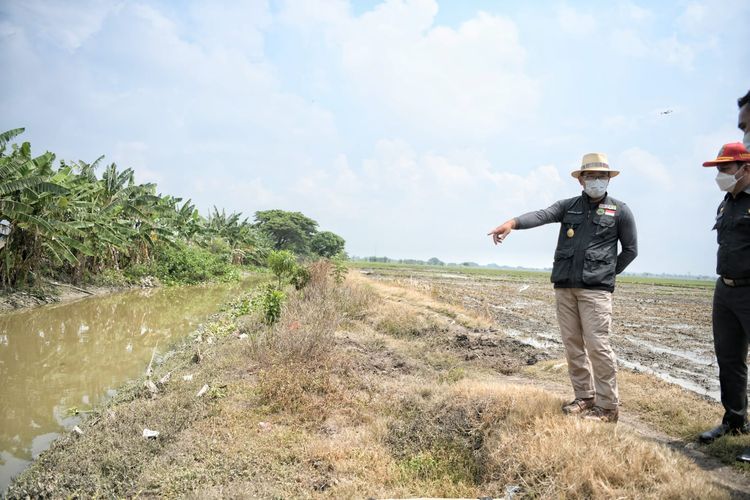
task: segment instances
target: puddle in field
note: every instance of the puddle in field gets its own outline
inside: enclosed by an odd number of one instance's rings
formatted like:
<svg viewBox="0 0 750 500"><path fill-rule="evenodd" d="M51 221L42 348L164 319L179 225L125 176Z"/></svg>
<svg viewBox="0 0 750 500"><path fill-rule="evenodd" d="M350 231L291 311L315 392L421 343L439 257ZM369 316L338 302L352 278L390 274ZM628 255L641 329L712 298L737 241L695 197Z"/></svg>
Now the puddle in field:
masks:
<svg viewBox="0 0 750 500"><path fill-rule="evenodd" d="M520 331L508 328L503 328L502 331L511 337L524 343L540 349L549 349L560 350L560 342L554 341L554 337L550 336L544 336L540 335L541 339L537 337L531 337ZM550 340L543 340L548 339Z"/></svg>
<svg viewBox="0 0 750 500"><path fill-rule="evenodd" d="M444 274L440 274L437 276L444 278L456 279L467 280L469 279L469 276L455 274L443 273Z"/></svg>
<svg viewBox="0 0 750 500"><path fill-rule="evenodd" d="M678 324L674 324L666 325L667 328L677 330L686 330L690 331L698 329L698 325L692 325L677 323Z"/></svg>
<svg viewBox="0 0 750 500"><path fill-rule="evenodd" d="M691 351L676 349L654 344L643 340L628 336L625 336L624 339L639 346L644 347L652 352L657 353L667 354L685 359L694 363L704 366L716 366L713 358L703 356Z"/></svg>
<svg viewBox="0 0 750 500"><path fill-rule="evenodd" d="M621 359L618 359L618 363L627 368L650 374L656 376L665 381L674 384L701 395L707 396L717 401L720 401L720 392L717 390L710 390L692 381L674 376L668 373L659 371L638 362Z"/></svg>

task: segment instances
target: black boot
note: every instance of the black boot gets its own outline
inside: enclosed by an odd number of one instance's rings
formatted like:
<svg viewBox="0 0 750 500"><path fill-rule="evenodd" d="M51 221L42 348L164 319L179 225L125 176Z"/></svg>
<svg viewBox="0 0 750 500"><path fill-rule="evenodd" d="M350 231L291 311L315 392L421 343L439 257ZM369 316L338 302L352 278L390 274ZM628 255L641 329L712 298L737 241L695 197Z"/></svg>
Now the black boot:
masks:
<svg viewBox="0 0 750 500"><path fill-rule="evenodd" d="M716 427L700 434L699 439L700 442L706 444L710 443L719 438L727 434L732 435L744 434L748 433L750 430L746 421L741 427L733 427L727 424L723 423Z"/></svg>

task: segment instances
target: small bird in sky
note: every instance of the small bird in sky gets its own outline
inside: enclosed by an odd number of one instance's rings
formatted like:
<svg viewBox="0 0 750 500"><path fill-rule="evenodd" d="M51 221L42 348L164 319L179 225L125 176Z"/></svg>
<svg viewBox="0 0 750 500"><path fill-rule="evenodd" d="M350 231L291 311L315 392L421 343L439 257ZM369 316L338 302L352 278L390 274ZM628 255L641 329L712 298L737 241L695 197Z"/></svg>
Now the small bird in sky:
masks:
<svg viewBox="0 0 750 500"><path fill-rule="evenodd" d="M668 115L674 112L673 111L672 109L666 109L668 110L661 111L660 114L663 115Z"/></svg>

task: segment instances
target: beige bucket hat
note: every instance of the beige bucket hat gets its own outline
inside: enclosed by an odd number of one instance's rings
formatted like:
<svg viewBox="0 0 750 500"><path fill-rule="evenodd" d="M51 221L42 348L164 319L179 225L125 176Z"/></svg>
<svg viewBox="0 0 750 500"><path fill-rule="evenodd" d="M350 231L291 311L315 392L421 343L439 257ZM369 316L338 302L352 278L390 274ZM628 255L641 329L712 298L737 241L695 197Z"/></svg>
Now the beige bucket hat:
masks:
<svg viewBox="0 0 750 500"><path fill-rule="evenodd" d="M580 177L581 174L585 172L607 172L610 174L610 178L617 176L620 172L616 170L611 170L608 163L607 155L603 153L588 153L583 156L582 163L580 169L571 172L571 175L576 178Z"/></svg>

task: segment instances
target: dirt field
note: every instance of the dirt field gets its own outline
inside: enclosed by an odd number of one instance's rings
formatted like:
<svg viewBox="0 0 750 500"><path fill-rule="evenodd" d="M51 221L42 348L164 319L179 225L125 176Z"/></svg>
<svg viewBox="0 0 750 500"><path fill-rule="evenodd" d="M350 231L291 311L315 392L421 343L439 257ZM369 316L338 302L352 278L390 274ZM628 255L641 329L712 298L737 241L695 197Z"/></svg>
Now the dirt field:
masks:
<svg viewBox="0 0 750 500"><path fill-rule="evenodd" d="M621 366L653 374L669 382L677 384L696 393L719 399L718 371L713 351L711 328L711 301L713 290L712 286L690 286L660 285L619 282L614 295L612 344ZM540 349L546 357L564 357L556 320L552 285L545 276L532 273L465 274L447 270L382 268L362 270L372 278L386 281L405 282L411 287L428 291L435 297L482 313L503 333Z"/></svg>

